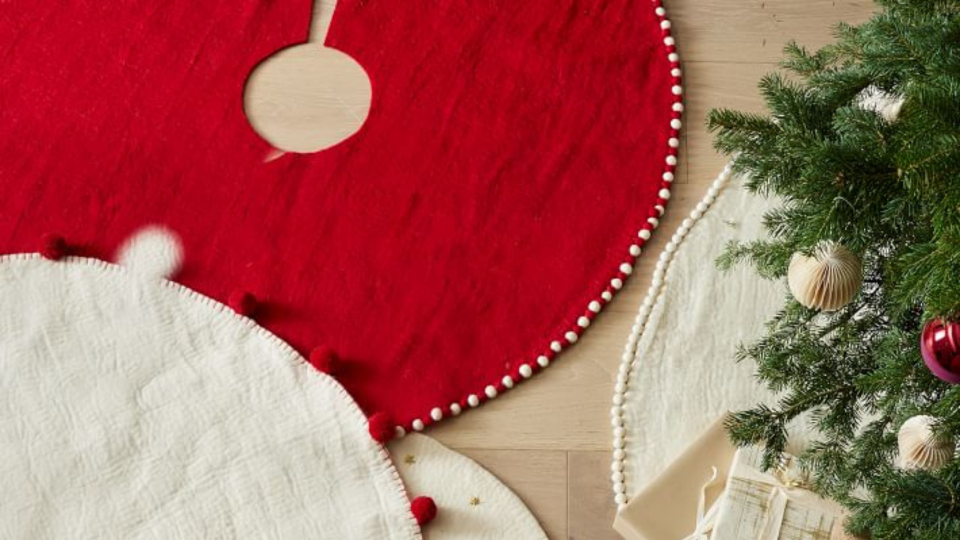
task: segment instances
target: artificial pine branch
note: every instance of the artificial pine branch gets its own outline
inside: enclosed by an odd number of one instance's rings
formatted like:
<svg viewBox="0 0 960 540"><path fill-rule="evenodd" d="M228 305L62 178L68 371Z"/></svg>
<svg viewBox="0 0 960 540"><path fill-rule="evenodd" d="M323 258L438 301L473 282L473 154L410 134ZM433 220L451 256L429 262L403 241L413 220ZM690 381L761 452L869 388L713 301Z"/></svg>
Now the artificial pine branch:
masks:
<svg viewBox="0 0 960 540"><path fill-rule="evenodd" d="M797 422L808 422L818 435L800 460L814 474L816 490L845 504L853 513L847 529L879 539L960 539L960 458L934 471L907 472L896 466L898 428L905 420L920 413L938 418L937 434L960 441L960 388L937 380L923 364L918 345L923 325L933 317L960 317L960 0L877 0L878 10L868 22L858 26L838 25L835 42L813 53L794 43L787 45L781 73L767 75L759 85L769 113L762 115L726 110L713 110L707 119L718 149L736 157L735 169L747 176L747 187L758 194L777 196L782 205L764 217L770 240L730 245L718 262L723 269L743 262L753 263L762 279L783 279L793 253L810 253L824 241L839 242L861 256L866 285L852 303L835 313L808 310L788 295L784 308L767 324L765 336L740 348L738 359L756 362L758 378L782 399L734 414L727 427L738 444L762 443L767 447L766 466L775 464ZM892 120L859 103L865 90L904 97L899 115Z"/></svg>

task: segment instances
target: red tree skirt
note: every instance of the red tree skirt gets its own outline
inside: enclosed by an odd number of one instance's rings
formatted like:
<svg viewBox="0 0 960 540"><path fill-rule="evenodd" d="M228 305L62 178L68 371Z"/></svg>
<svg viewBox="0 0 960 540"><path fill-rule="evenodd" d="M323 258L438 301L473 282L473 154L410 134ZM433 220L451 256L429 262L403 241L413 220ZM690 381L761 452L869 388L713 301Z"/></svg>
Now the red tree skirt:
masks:
<svg viewBox="0 0 960 540"><path fill-rule="evenodd" d="M5 252L35 251L44 232L60 233L75 252L110 259L124 240L148 224L161 224L181 236L186 256L178 281L226 303L236 291L248 291L257 299L255 318L306 354L321 344L336 352L338 376L369 414L381 410L409 430L487 400L542 368L578 336L621 284L663 209L674 170L680 110L679 70L667 21L657 3L629 0L570 0L402 2L391 0L341 0L326 44L355 57L370 75L375 93L369 119L357 135L330 150L312 155L289 155L265 164L270 148L251 130L242 110L244 80L258 63L283 47L306 41L313 0L202 2L191 0L152 0L44 2L15 0L0 5L2 74L0 92L0 249Z"/></svg>

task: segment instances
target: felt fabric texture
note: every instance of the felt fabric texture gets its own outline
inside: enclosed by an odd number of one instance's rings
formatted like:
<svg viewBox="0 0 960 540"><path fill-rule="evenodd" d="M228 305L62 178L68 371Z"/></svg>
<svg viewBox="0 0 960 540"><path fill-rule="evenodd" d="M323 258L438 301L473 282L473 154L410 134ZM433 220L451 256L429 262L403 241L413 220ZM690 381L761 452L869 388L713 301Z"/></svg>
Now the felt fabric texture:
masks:
<svg viewBox="0 0 960 540"><path fill-rule="evenodd" d="M782 307L787 294L785 283L762 280L750 265L739 265L727 273L717 269L714 262L729 241L748 241L763 237L762 216L775 202L749 193L739 185L740 179L734 178L718 196L712 206L695 224L679 246L665 275L662 287L639 340L624 404L625 454L624 480L628 497L635 495L659 474L723 413L750 407L761 401L774 399L753 377L755 367L752 362L735 362L737 346L762 335L764 323Z"/></svg>
<svg viewBox="0 0 960 540"><path fill-rule="evenodd" d="M52 263L35 256L0 257L0 375L0 482L6 495L0 498L0 539L88 538L163 539L231 538L363 540L413 540L421 537L402 483L384 448L369 437L364 415L335 380L315 371L285 343L222 305L168 281L151 278L95 260L74 258Z"/></svg>
<svg viewBox="0 0 960 540"><path fill-rule="evenodd" d="M520 498L497 478L474 461L427 436L419 434L412 434L391 443L389 449L394 462L411 497L429 493L438 506L437 518L424 529L423 535L426 540L547 540L546 534Z"/></svg>
<svg viewBox="0 0 960 540"><path fill-rule="evenodd" d="M578 318L595 316L588 309L634 259L627 252L660 203L671 136L675 80L654 2L626 0L456 0L450 1L340 0L326 43L355 57L370 76L375 91L369 119L357 135L322 154L285 156L265 164L271 150L251 129L242 110L243 83L254 67L277 50L307 40L311 0L204 2L189 0L149 0L44 2L13 0L0 3L1 58L0 102L0 252L34 252L43 233L63 234L76 254L110 259L137 230L160 225L182 239L183 261L177 281L225 303L234 291L249 291L261 301L256 319L304 354L319 344L332 347L345 364L339 378L368 414L383 410L409 429L414 418L429 424L433 407L448 418L452 403L466 409L470 393L485 401L488 384L503 392L503 375L519 380L518 370L576 339Z"/></svg>

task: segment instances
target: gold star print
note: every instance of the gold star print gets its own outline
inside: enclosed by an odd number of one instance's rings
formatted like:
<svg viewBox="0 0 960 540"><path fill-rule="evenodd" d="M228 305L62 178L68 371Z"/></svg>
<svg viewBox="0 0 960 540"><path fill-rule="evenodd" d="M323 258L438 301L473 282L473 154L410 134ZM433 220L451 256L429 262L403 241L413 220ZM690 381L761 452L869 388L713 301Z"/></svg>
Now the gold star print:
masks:
<svg viewBox="0 0 960 540"><path fill-rule="evenodd" d="M479 497L472 497L469 501L470 505L475 507L480 505L481 501Z"/></svg>
<svg viewBox="0 0 960 540"><path fill-rule="evenodd" d="M404 459L404 463L408 465L412 465L416 463L416 459L414 455L406 455Z"/></svg>

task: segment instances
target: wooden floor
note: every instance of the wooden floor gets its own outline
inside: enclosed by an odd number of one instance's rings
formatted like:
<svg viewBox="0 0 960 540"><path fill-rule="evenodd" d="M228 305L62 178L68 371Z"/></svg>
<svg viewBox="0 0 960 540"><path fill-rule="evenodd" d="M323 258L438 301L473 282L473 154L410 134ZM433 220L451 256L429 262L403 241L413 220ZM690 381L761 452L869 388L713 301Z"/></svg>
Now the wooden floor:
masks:
<svg viewBox="0 0 960 540"><path fill-rule="evenodd" d="M627 286L575 347L541 375L479 409L442 425L428 433L447 445L475 458L513 488L536 514L551 539L602 540L619 538L611 529L614 511L609 475L611 433L608 412L621 351L661 247L700 198L726 161L712 150L710 137L704 128L705 112L716 106L758 111L762 108L755 86L760 75L775 69L784 43L790 38L813 48L831 40L833 25L840 20L854 23L864 20L874 8L870 0L665 0L683 62L687 105L680 167L667 215ZM329 8L331 0L318 0Z"/></svg>

